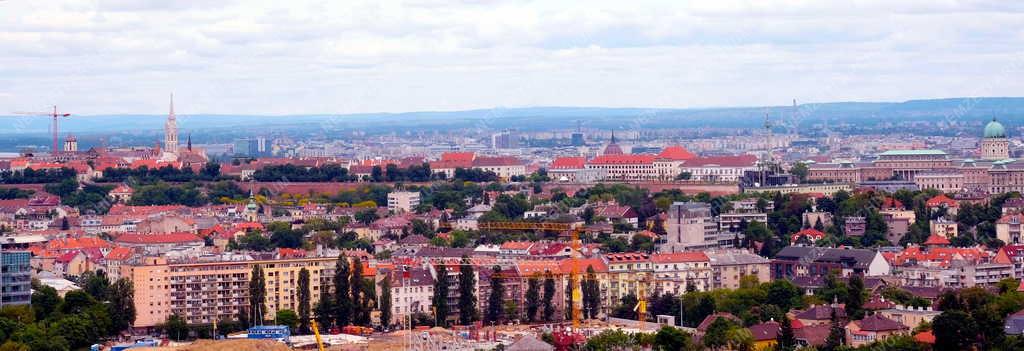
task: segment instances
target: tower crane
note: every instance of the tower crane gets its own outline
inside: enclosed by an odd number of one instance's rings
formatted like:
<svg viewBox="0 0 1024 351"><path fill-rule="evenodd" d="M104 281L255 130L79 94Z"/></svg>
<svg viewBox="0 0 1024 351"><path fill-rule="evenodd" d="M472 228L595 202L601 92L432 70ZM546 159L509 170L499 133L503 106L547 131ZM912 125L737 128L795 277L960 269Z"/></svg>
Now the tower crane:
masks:
<svg viewBox="0 0 1024 351"><path fill-rule="evenodd" d="M30 116L51 117L52 119L51 131L52 135L52 145L51 154L57 155L60 151L59 146L60 146L59 137L59 118L64 117L70 117L71 113L58 113L57 106L53 106L53 112L14 112L14 114L21 115Z"/></svg>

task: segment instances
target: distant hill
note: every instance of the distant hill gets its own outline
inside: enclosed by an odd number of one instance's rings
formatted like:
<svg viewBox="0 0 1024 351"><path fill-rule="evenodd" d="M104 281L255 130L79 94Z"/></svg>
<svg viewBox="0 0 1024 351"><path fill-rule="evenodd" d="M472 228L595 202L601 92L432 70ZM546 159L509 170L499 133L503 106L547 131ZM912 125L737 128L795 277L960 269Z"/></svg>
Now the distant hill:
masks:
<svg viewBox="0 0 1024 351"><path fill-rule="evenodd" d="M728 127L760 127L766 113L774 120L793 121L792 106L758 106L688 109L611 108L589 107L549 107L503 108L441 112L375 113L335 115L300 115L278 116L197 114L178 116L181 131L267 129L377 130L446 128L451 129L463 128L539 130L574 127L578 119L587 127L613 129L629 128ZM796 125L803 126L818 123L865 123L921 120L934 121L978 121L995 117L1011 125L1020 125L1024 118L1024 97L987 97L916 100L901 102L836 102L799 105ZM61 130L79 134L104 133L146 133L163 128L164 115L97 115L93 116L77 116L63 121ZM49 119L7 116L16 127L0 129L0 134L35 135L46 133L49 127Z"/></svg>

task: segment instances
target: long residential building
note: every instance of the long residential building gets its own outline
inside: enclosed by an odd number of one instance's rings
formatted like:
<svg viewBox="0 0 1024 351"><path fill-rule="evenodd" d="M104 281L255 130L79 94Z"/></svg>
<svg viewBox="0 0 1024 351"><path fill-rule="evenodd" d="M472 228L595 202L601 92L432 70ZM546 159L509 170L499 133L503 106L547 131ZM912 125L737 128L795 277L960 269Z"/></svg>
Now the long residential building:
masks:
<svg viewBox="0 0 1024 351"><path fill-rule="evenodd" d="M163 323L172 315L178 315L190 324L209 324L217 320L232 320L249 311L249 283L254 266L263 268L266 285L265 311L261 311L266 319L272 319L279 309L298 310L298 277L300 269L305 268L310 272L310 295L311 305L316 305L322 293L329 292L337 258L306 258L288 259L173 263L162 257L145 257L134 263L121 266L121 276L130 279L134 284L134 299L136 310L136 320L132 327L142 329L153 328Z"/></svg>

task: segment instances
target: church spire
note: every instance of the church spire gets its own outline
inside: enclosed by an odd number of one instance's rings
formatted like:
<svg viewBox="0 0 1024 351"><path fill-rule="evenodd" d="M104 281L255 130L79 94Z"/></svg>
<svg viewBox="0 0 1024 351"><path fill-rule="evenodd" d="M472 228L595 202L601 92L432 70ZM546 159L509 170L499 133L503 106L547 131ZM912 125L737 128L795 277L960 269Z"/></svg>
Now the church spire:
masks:
<svg viewBox="0 0 1024 351"><path fill-rule="evenodd" d="M187 150L191 152L192 150L191 134L190 132L187 136Z"/></svg>
<svg viewBox="0 0 1024 351"><path fill-rule="evenodd" d="M173 93L170 94L169 114L165 123L165 130L164 149L165 151L176 155L178 151L178 132L176 122L176 116L174 110L174 106Z"/></svg>

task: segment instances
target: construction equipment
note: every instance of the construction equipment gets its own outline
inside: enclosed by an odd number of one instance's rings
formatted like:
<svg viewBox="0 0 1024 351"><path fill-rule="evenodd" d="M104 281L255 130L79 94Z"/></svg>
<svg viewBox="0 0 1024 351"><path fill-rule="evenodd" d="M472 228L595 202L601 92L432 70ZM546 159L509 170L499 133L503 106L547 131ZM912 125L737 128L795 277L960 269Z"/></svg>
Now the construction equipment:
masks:
<svg viewBox="0 0 1024 351"><path fill-rule="evenodd" d="M317 342L318 350L321 351L325 351L325 348L322 341L318 326L318 324L315 319L311 319L310 322L311 328L314 333L316 344Z"/></svg>
<svg viewBox="0 0 1024 351"><path fill-rule="evenodd" d="M59 117L70 117L71 113L58 113L57 106L53 106L53 112L14 112L14 114L29 116L43 116L52 118L51 133L52 131L52 145L51 154L57 155L60 151L59 132Z"/></svg>
<svg viewBox="0 0 1024 351"><path fill-rule="evenodd" d="M573 223L549 222L481 222L476 225L479 230L506 230L543 231L568 232L574 229ZM447 221L442 222L438 225L439 229L452 229L452 223Z"/></svg>

